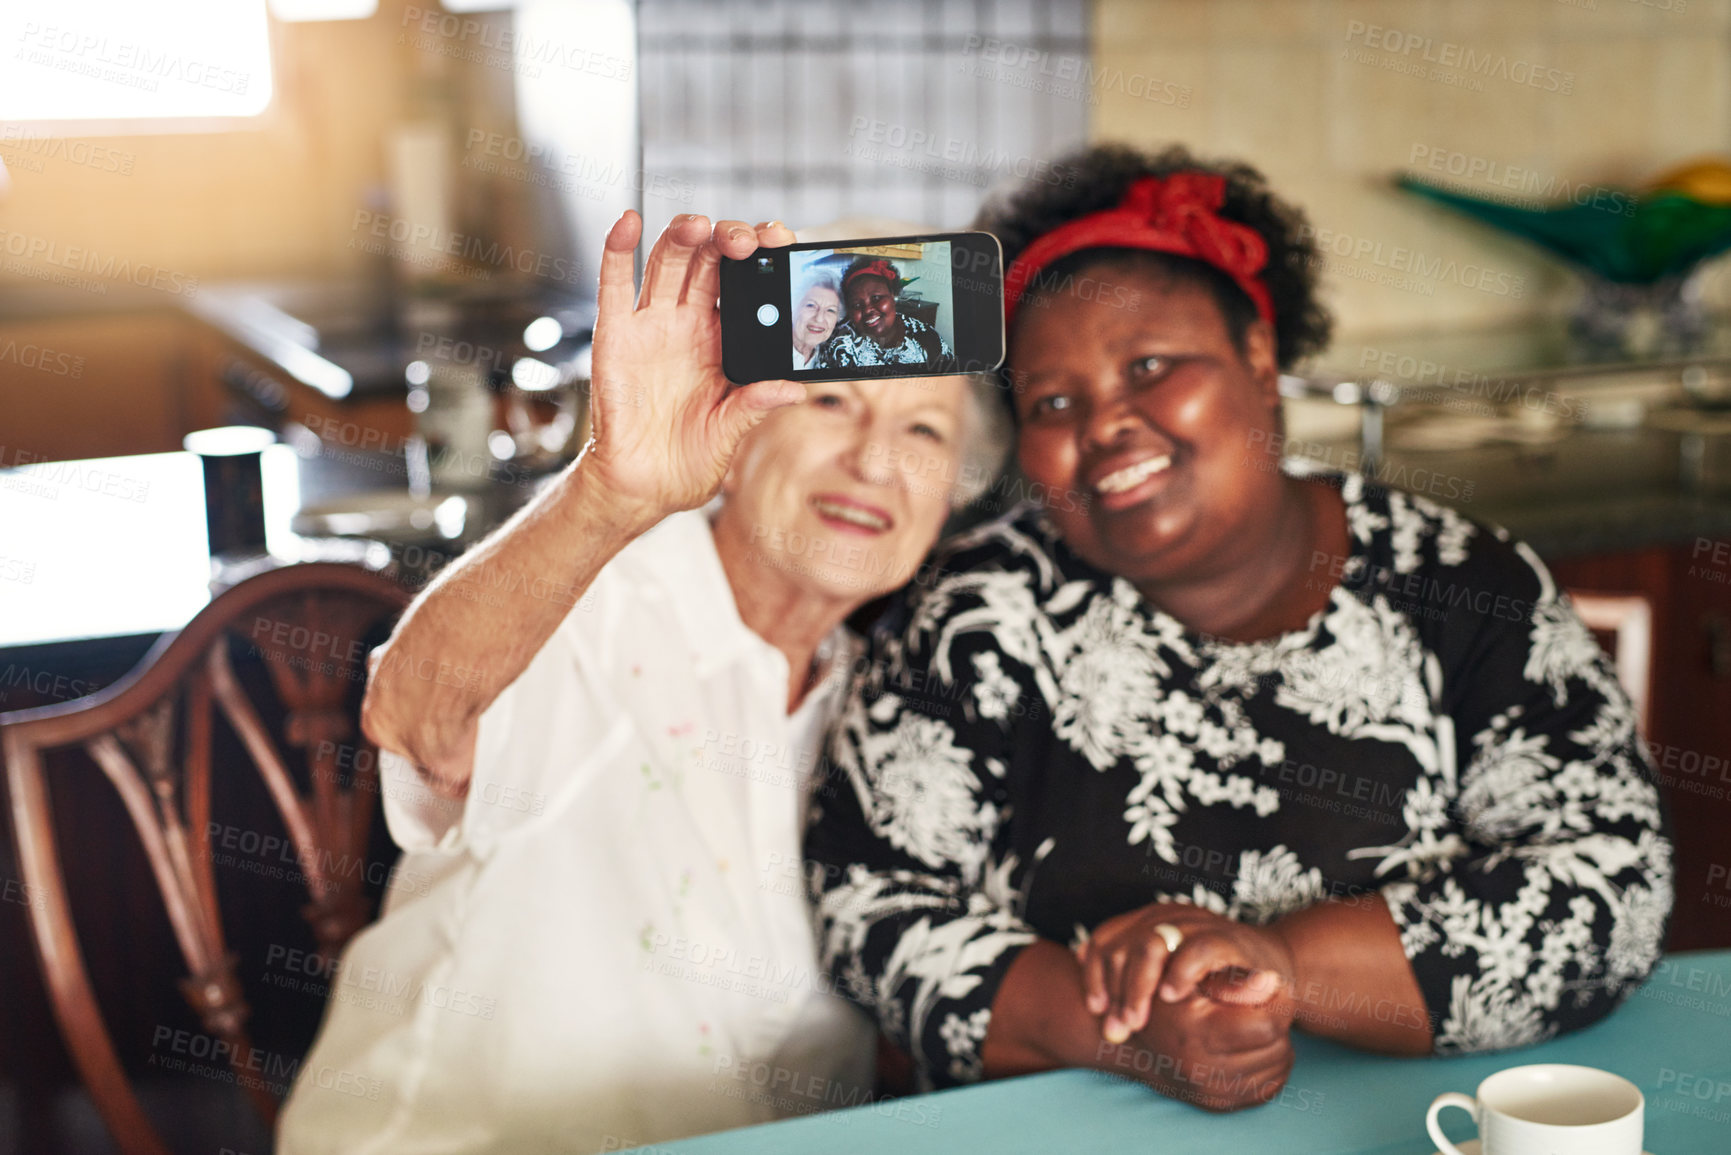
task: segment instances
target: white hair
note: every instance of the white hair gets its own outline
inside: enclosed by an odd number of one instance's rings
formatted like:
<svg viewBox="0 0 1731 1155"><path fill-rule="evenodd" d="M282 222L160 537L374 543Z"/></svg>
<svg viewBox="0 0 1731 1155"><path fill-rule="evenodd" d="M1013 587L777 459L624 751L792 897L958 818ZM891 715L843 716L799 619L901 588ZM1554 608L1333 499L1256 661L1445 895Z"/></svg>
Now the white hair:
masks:
<svg viewBox="0 0 1731 1155"><path fill-rule="evenodd" d="M833 267L819 266L808 273L795 300L796 304L803 302L813 288L824 288L834 292L839 299L842 295L841 277Z"/></svg>
<svg viewBox="0 0 1731 1155"><path fill-rule="evenodd" d="M969 373L958 464L958 480L951 490L951 506L958 510L988 493L1003 469L1014 434L1001 383L995 373ZM924 224L861 216L796 230L796 238L803 243L822 241L921 235L942 231ZM833 267L821 266L813 270L801 287L800 302L814 285L832 288L841 297L841 276Z"/></svg>
<svg viewBox="0 0 1731 1155"><path fill-rule="evenodd" d="M1013 434L1013 428L1002 398L1002 389L997 374L989 372L967 374L967 392L959 456L959 479L952 496L952 507L959 509L975 501L989 490L1003 469Z"/></svg>

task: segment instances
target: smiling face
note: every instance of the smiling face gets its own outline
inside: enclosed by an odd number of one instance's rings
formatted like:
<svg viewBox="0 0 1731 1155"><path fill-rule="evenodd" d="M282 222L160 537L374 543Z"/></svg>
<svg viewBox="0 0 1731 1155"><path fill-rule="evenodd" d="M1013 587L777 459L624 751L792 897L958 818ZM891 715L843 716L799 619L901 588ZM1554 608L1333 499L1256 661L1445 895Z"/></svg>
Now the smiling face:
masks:
<svg viewBox="0 0 1731 1155"><path fill-rule="evenodd" d="M1257 560L1275 533L1283 482L1276 466L1279 423L1278 376L1272 332L1261 321L1249 326L1241 353L1208 289L1129 268L1113 273L1130 291L1135 307L1124 307L1124 296L1083 298L1056 293L1020 310L1009 350L1020 426L1017 457L1029 478L1070 499L1048 503L1050 516L1070 547L1094 565L1148 590L1165 582L1206 580Z"/></svg>
<svg viewBox="0 0 1731 1155"><path fill-rule="evenodd" d="M726 534L742 556L819 596L845 599L856 605L904 584L931 548L950 509L950 494L959 474L967 379L954 376L810 384L806 402L774 411L745 439L722 488L727 498L714 524L718 542Z"/></svg>
<svg viewBox="0 0 1731 1155"><path fill-rule="evenodd" d="M840 318L841 304L839 296L829 287L814 284L806 293L796 311L793 321L793 343L802 356L809 355L811 351L828 340Z"/></svg>
<svg viewBox="0 0 1731 1155"><path fill-rule="evenodd" d="M860 274L848 281L845 287L849 320L853 326L881 342L892 335L898 324L895 298L891 285L882 278L874 275Z"/></svg>

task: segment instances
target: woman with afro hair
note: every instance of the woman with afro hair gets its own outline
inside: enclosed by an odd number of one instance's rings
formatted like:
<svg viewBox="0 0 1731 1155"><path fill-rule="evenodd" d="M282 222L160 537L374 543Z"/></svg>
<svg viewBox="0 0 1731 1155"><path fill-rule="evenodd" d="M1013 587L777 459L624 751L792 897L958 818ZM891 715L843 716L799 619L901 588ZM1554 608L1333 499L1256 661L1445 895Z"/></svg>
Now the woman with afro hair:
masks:
<svg viewBox="0 0 1731 1155"><path fill-rule="evenodd" d="M1635 714L1604 656L1530 548L1425 498L1281 461L1279 373L1327 345L1331 318L1317 300L1317 255L1303 217L1250 166L1103 145L1064 161L1075 181L1030 188L988 207L980 221L1005 247L1009 392L1031 501L951 542L882 622L832 738L830 778L809 836L826 968L911 1058L922 1088L1065 1066L1114 1071L1216 1111L1267 1101L1280 1091L1293 1063L1292 1027L1384 1053L1466 1052L1524 1045L1596 1021L1634 991L1657 962L1672 901L1669 829L1635 732Z"/></svg>

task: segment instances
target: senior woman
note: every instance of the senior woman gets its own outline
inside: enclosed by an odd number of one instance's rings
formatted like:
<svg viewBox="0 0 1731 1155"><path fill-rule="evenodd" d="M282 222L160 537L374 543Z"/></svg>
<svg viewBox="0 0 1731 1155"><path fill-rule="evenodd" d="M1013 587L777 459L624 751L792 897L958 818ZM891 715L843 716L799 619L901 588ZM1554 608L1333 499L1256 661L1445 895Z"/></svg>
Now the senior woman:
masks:
<svg viewBox="0 0 1731 1155"><path fill-rule="evenodd" d="M840 277L831 269L817 269L806 282L792 321L793 369L809 369L816 364L820 349L831 338L841 317L842 310Z"/></svg>
<svg viewBox="0 0 1731 1155"><path fill-rule="evenodd" d="M362 721L383 752L386 816L404 852L379 922L358 935L333 974L329 1014L283 1115L278 1150L285 1153L607 1151L866 1099L875 1055L870 1024L821 980L798 864L810 769L857 649L842 623L853 609L907 580L936 538L955 494L929 483L934 476L990 472L989 411L961 377L802 386L779 380L733 389L722 376L717 301L719 259L794 240L786 228L678 217L655 245L634 307L632 263L642 224L628 212L605 240L594 354L594 438L581 458L504 528L454 564L413 605L375 661ZM414 676L436 660L487 672L478 689Z"/></svg>
<svg viewBox="0 0 1731 1155"><path fill-rule="evenodd" d="M935 328L899 310L900 274L886 258L860 257L850 265L842 280L847 319L821 354L819 363L826 367L847 367L904 364L923 365L935 373L953 372L956 364L952 349Z"/></svg>
<svg viewBox="0 0 1731 1155"><path fill-rule="evenodd" d="M1008 258L1009 358L1022 471L1053 501L1014 510L953 544L906 603L853 687L832 750L838 776L807 839L821 896L822 958L913 1059L927 1087L1065 1065L1113 1070L1213 1110L1241 1107L1279 1094L1292 1064L1291 1023L1358 1047L1397 1054L1473 1051L1523 1045L1597 1020L1637 987L1657 961L1672 900L1670 840L1626 698L1599 649L1532 550L1431 501L1348 477L1280 468L1278 370L1325 345L1330 321L1315 300L1315 257L1299 212L1274 196L1254 169L1102 146L1074 158L1075 186L1032 190L985 214Z"/></svg>

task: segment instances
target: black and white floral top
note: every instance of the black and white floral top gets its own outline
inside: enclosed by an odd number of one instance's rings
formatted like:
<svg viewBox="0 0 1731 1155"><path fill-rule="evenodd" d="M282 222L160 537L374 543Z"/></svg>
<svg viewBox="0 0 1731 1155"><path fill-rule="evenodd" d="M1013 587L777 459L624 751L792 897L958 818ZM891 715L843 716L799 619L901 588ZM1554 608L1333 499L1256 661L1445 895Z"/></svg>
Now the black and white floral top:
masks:
<svg viewBox="0 0 1731 1155"><path fill-rule="evenodd" d="M818 351L816 365L824 368L904 364L930 365L934 373L954 371L955 355L938 330L914 317L905 314L900 317L903 330L902 341L892 346L885 346L866 333L855 329L850 322L842 322Z"/></svg>
<svg viewBox="0 0 1731 1155"><path fill-rule="evenodd" d="M1672 899L1671 841L1628 700L1602 652L1531 549L1418 496L1372 488L1353 476L1333 478L1346 500L1352 552L1342 572L1317 572L1333 592L1303 630L1247 645L1198 636L1068 550L1039 510L1025 506L952 542L938 559L937 579L902 597L878 633L832 739L832 764L807 841L825 967L915 1059L925 1087L978 1079L993 998L1011 960L1035 935L1072 945L1106 918L1156 901L1182 901L1258 925L1326 899L1378 891L1388 903L1427 1004L1438 1052L1478 1051L1527 1044L1599 1019L1628 995L1657 963Z"/></svg>

